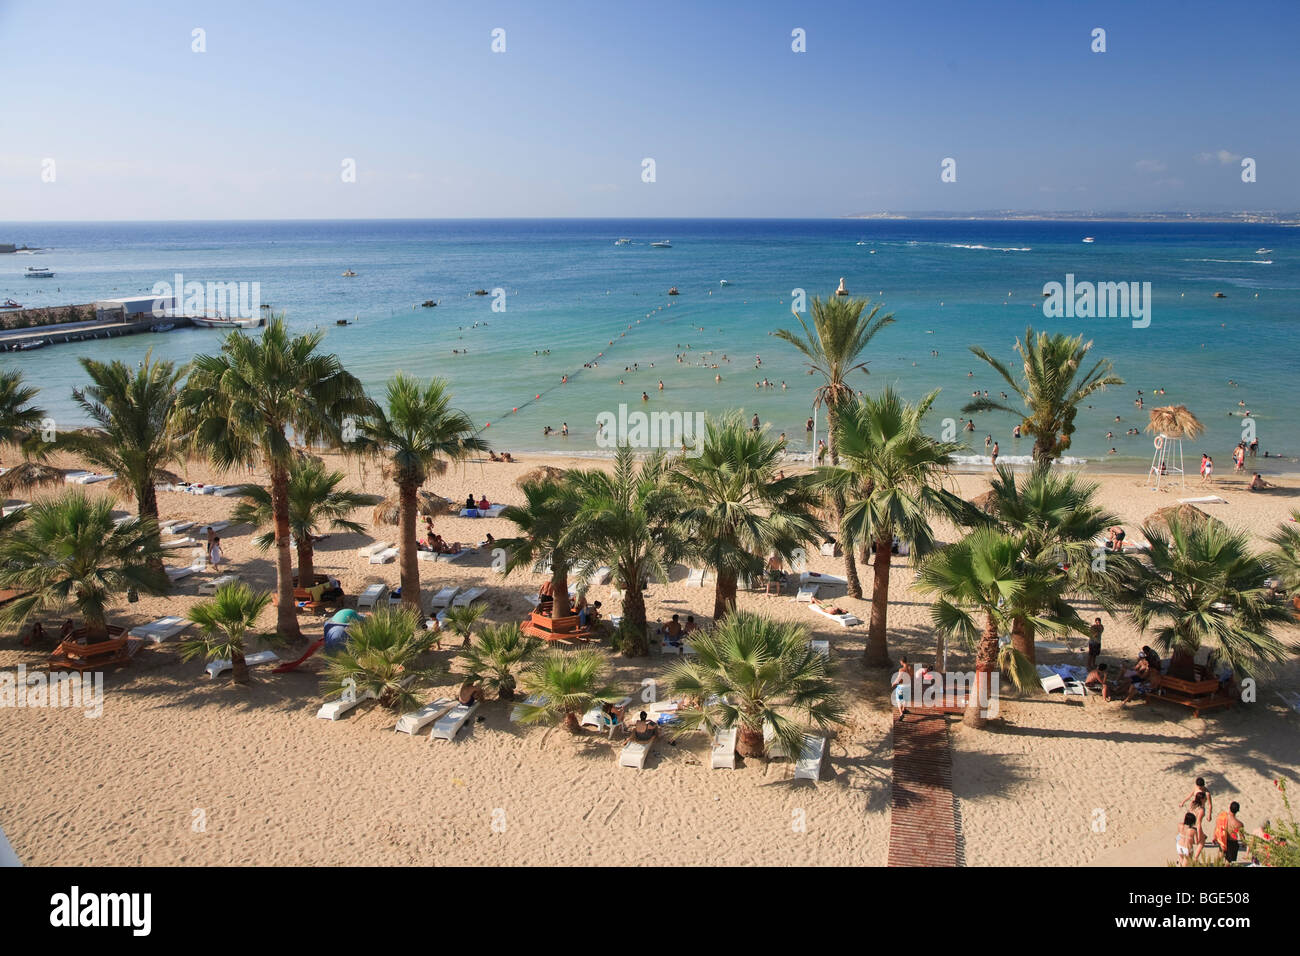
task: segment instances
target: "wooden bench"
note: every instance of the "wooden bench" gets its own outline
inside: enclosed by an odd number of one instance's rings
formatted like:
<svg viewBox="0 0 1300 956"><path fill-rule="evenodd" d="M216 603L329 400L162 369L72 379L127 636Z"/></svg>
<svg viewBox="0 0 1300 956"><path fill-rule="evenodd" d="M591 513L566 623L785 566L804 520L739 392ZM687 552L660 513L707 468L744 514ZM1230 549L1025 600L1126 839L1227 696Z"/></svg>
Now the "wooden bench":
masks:
<svg viewBox="0 0 1300 956"><path fill-rule="evenodd" d="M321 611L341 606L342 597L324 598L318 602L313 600L310 589L298 587L296 574L293 580L295 585L292 589L293 600L298 611ZM329 583L329 577L325 575L315 575L316 586ZM272 592L272 605L278 605L278 593Z"/></svg>
<svg viewBox="0 0 1300 956"><path fill-rule="evenodd" d="M1191 708L1195 717L1203 710L1209 710L1231 706L1232 698L1223 692L1219 681L1213 678L1190 681L1176 677L1162 676L1158 687L1154 688L1145 695L1147 699L1179 704Z"/></svg>
<svg viewBox="0 0 1300 956"><path fill-rule="evenodd" d="M73 670L78 672L128 663L130 658L129 647L130 640L121 627L110 627L110 639L88 643L81 640L63 640L47 661L50 670Z"/></svg>
<svg viewBox="0 0 1300 956"><path fill-rule="evenodd" d="M526 634L546 640L591 640L595 636L592 628L580 628L577 614L554 619L539 611L533 611L520 627Z"/></svg>

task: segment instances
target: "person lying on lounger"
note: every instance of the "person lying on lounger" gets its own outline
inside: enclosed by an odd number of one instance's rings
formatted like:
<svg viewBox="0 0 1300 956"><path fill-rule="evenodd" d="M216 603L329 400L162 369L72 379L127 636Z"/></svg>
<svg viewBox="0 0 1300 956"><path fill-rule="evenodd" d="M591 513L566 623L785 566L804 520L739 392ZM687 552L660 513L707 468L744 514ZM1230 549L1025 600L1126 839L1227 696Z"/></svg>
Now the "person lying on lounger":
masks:
<svg viewBox="0 0 1300 956"><path fill-rule="evenodd" d="M820 602L815 596L810 599L810 603L820 608L832 616L840 616L850 613L837 605L828 606Z"/></svg>
<svg viewBox="0 0 1300 956"><path fill-rule="evenodd" d="M643 710L639 715L639 719L630 725L625 725L625 733L630 734L636 741L644 743L651 743L658 737L659 729L657 724L647 719L647 713Z"/></svg>

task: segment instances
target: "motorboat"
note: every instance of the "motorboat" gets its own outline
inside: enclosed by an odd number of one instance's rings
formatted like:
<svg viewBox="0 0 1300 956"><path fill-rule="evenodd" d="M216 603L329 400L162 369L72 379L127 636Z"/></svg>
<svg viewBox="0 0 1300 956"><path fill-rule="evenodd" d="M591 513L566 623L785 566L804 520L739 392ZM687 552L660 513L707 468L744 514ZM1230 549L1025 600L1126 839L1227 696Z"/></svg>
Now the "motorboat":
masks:
<svg viewBox="0 0 1300 956"><path fill-rule="evenodd" d="M631 244L631 238L617 238L614 243L615 246L622 246Z"/></svg>
<svg viewBox="0 0 1300 956"><path fill-rule="evenodd" d="M240 329L249 329L259 327L262 323L261 318L249 318L243 319L220 317L196 317L190 319L195 326L209 328Z"/></svg>
<svg viewBox="0 0 1300 956"><path fill-rule="evenodd" d="M5 303L0 308L5 309L14 309L21 308L20 304L10 298L5 300Z"/></svg>
<svg viewBox="0 0 1300 956"><path fill-rule="evenodd" d="M678 288L675 286L671 287L667 294L670 296L676 296L680 294Z"/></svg>
<svg viewBox="0 0 1300 956"><path fill-rule="evenodd" d="M172 331L175 327L175 323L158 323L150 326L150 331L154 333L162 333Z"/></svg>
<svg viewBox="0 0 1300 956"><path fill-rule="evenodd" d="M24 274L25 278L53 278L56 274L51 270L44 267L32 267L28 266Z"/></svg>
<svg viewBox="0 0 1300 956"><path fill-rule="evenodd" d="M41 339L22 343L16 346L16 350L26 351L41 348L48 344L48 340Z"/></svg>
<svg viewBox="0 0 1300 956"><path fill-rule="evenodd" d="M720 286L725 287L730 285L729 280L721 279L720 282Z"/></svg>
<svg viewBox="0 0 1300 956"><path fill-rule="evenodd" d="M1082 240L1083 243L1088 243L1090 244L1095 242L1095 237L1084 237Z"/></svg>
<svg viewBox="0 0 1300 956"><path fill-rule="evenodd" d="M434 300L425 300L421 305L421 307L426 308L432 308L437 306L438 302Z"/></svg>
<svg viewBox="0 0 1300 956"><path fill-rule="evenodd" d="M1263 255L1272 253L1274 251L1272 249L1266 248L1261 247L1254 252L1258 255Z"/></svg>
<svg viewBox="0 0 1300 956"><path fill-rule="evenodd" d="M342 277L354 277L358 274L349 269L341 273Z"/></svg>
<svg viewBox="0 0 1300 956"><path fill-rule="evenodd" d="M672 248L670 240L662 240L664 241L653 242L649 245L654 248Z"/></svg>

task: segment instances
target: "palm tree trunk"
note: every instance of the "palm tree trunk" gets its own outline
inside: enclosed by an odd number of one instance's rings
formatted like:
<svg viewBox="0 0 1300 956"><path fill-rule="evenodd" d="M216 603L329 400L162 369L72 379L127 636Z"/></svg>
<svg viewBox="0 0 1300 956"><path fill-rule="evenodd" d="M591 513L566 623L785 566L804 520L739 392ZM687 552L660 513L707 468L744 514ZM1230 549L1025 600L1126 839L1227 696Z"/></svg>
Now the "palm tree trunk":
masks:
<svg viewBox="0 0 1300 956"><path fill-rule="evenodd" d="M733 572L718 571L715 589L715 605L713 615L715 624L722 620L730 613L736 609L737 599L737 575Z"/></svg>
<svg viewBox="0 0 1300 956"><path fill-rule="evenodd" d="M625 656L648 656L649 650L646 635L647 626L645 598L640 588L639 575L630 574L621 568L621 580L625 589L622 604L622 611L626 624L634 639Z"/></svg>
<svg viewBox="0 0 1300 956"><path fill-rule="evenodd" d="M551 619L555 620L569 615L568 570L567 564L562 555L557 552L552 553L552 606Z"/></svg>
<svg viewBox="0 0 1300 956"><path fill-rule="evenodd" d="M297 581L300 588L309 588L315 586L314 557L314 551L309 539L305 541L299 538L297 551L298 563Z"/></svg>
<svg viewBox="0 0 1300 956"><path fill-rule="evenodd" d="M837 495L833 504L839 536L843 551L848 594L856 599L862 599L863 592L852 547L848 546L845 536L843 524L843 503ZM838 416L833 402L827 402L828 456L832 466L838 466L839 460L836 438Z"/></svg>
<svg viewBox="0 0 1300 956"><path fill-rule="evenodd" d="M737 740L737 752L743 757L763 757L765 753L765 745L762 730L755 730L740 722L737 726L738 731Z"/></svg>
<svg viewBox="0 0 1300 956"><path fill-rule="evenodd" d="M568 731L573 734L581 734L581 726L579 721L579 717L576 711L565 711L565 726Z"/></svg>
<svg viewBox="0 0 1300 956"><path fill-rule="evenodd" d="M1033 626L1024 617L1017 617L1013 619L1011 634L1011 645L1013 649L1026 657L1031 664L1036 663L1035 654L1035 634Z"/></svg>
<svg viewBox="0 0 1300 956"><path fill-rule="evenodd" d="M416 545L417 499L418 488L412 481L399 482L399 545L400 579L403 605L421 613L420 577Z"/></svg>
<svg viewBox="0 0 1300 956"><path fill-rule="evenodd" d="M158 504L157 493L152 480L148 480L137 491L138 517L143 520L151 520L156 524L160 518ZM148 563L151 569L160 575L164 573L164 564L162 556L158 556L150 559Z"/></svg>
<svg viewBox="0 0 1300 956"><path fill-rule="evenodd" d="M851 547L844 548L844 553L847 587L849 595L861 600L863 596L861 584L857 569L857 564ZM841 526L841 540L843 537L843 531Z"/></svg>
<svg viewBox="0 0 1300 956"><path fill-rule="evenodd" d="M877 539L873 578L872 601L869 630L864 655L866 666L886 668L889 664L887 641L887 621L890 572L893 536L891 531L887 537Z"/></svg>
<svg viewBox="0 0 1300 956"><path fill-rule="evenodd" d="M936 642L936 651L934 668L936 672L941 674L945 672L945 661L946 653L945 649L946 639L942 632L938 632Z"/></svg>
<svg viewBox="0 0 1300 956"><path fill-rule="evenodd" d="M247 684L250 680L249 670L245 656L241 650L232 652L231 658L233 681L238 684Z"/></svg>
<svg viewBox="0 0 1300 956"><path fill-rule="evenodd" d="M292 593L292 558L290 540L288 488L288 473L284 465L276 463L271 466L271 486L272 508L274 519L277 568L277 629L281 636L290 640L302 640Z"/></svg>
<svg viewBox="0 0 1300 956"><path fill-rule="evenodd" d="M996 670L998 647L998 626L992 614L986 614L986 622L976 652L975 682L968 695L963 718L963 725L976 729L981 729L987 724L987 718L981 713L983 705L989 698L991 674Z"/></svg>
<svg viewBox="0 0 1300 956"><path fill-rule="evenodd" d="M1053 462L1055 457L1052 451L1055 443L1055 437L1051 440L1046 440L1040 436L1036 440L1033 449L1033 457L1036 462L1049 464Z"/></svg>

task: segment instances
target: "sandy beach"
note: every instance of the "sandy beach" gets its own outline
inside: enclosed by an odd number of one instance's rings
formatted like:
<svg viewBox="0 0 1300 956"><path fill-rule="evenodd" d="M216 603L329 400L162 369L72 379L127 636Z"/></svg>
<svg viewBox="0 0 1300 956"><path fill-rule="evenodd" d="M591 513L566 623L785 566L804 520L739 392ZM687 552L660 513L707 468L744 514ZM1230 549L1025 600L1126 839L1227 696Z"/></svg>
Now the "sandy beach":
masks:
<svg viewBox="0 0 1300 956"><path fill-rule="evenodd" d="M790 761L739 761L735 771L710 770L706 740L662 741L644 773L616 766L617 745L592 730L577 739L561 730L512 725L507 703L490 701L454 744L394 733L395 715L367 702L341 722L319 721L321 658L283 676L258 667L249 687L205 679L202 662L181 663L176 643L147 644L128 666L106 674L103 716L89 720L78 710L14 709L0 713L0 824L22 862L30 865L433 864L580 864L884 865L888 845L892 740L886 673L860 666L866 627L839 629L787 596L741 591L739 607L803 623L814 637L829 639L850 718L832 742L819 782L793 781ZM1195 719L1181 708L1003 693L1000 724L980 733L952 721L953 773L966 863L973 865L1163 865L1171 856L1178 804L1198 774L1208 779L1217 804L1235 798L1250 829L1281 811L1272 780L1300 777L1299 716L1283 706L1274 689L1300 687L1300 665L1293 659L1277 676L1260 682L1257 702ZM1133 474L1101 477L1099 500L1135 531L1146 515L1183 497L1220 494L1227 502L1202 507L1261 540L1300 503L1300 478L1284 478L1271 493L1249 494L1242 479L1225 475L1213 488L1151 492ZM456 562L420 564L424 591L450 584L489 587L489 622L520 620L542 576L495 574L486 548ZM397 585L398 565L369 565L356 549L374 540L396 541L396 527L372 527L369 508L354 513L368 534L331 534L316 547L316 569L338 577L350 596L374 581ZM484 494L496 503L522 500L514 479L535 466L600 468L600 462L528 456L514 465L472 461L427 486L453 501ZM890 653L932 660L935 646L927 602L913 591L911 566L897 566L891 583ZM670 582L652 584L646 596L651 621L678 613L710 618L713 589L686 586L686 568L675 567ZM270 590L275 580L271 556L255 548L249 526L232 526L222 534L227 560L250 584ZM115 607L112 622L131 626L191 608L207 572L178 583L173 594ZM161 516L206 521L226 518L234 498L162 493ZM509 535L508 521L445 516L434 527L449 541ZM1132 661L1143 642L1130 620L1106 618L1104 661ZM643 679L661 676L671 658L610 659L615 679L633 693ZM0 668L38 667L47 652L0 637ZM377 466L333 458L355 489L386 494ZM962 474L950 479L967 499L987 490L986 475ZM1070 651L1039 651L1039 662L1083 663L1083 640ZM191 481L242 481L192 464L184 475ZM843 574L842 561L814 554L808 569ZM869 606L839 593L832 599L866 619ZM304 634L318 636L320 618L303 615ZM617 610L606 584L589 595ZM455 653L449 642L431 656L448 665ZM965 651L951 655L952 668L970 666ZM427 698L455 690L451 677ZM951 542L956 530L939 526L938 537ZM269 631L275 618L269 607L261 623Z"/></svg>

